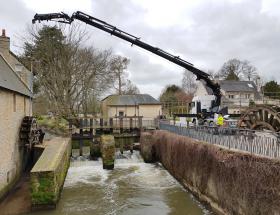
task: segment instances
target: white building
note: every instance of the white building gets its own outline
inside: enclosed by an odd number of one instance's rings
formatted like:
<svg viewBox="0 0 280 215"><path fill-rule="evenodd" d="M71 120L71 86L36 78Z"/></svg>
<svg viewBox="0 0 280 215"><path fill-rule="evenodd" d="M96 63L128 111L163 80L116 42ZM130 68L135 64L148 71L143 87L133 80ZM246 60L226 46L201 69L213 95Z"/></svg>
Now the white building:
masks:
<svg viewBox="0 0 280 215"><path fill-rule="evenodd" d="M228 112L231 114L236 113L240 113L244 110L249 107L250 103L252 104L255 103L260 103L262 100L260 93L258 91L257 87L253 81L239 81L225 80L221 80L223 81L219 81L221 88L222 97L221 102L221 107L228 107ZM198 85L197 89L195 93L195 96L203 96L210 95L212 94L212 90L207 87L201 82L199 82Z"/></svg>

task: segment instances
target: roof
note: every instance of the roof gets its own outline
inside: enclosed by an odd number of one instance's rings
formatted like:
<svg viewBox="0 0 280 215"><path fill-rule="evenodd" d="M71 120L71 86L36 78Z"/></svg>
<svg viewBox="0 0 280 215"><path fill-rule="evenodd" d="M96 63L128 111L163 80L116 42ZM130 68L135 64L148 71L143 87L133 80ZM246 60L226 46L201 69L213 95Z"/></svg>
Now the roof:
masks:
<svg viewBox="0 0 280 215"><path fill-rule="evenodd" d="M256 92L257 90L257 88L254 82L252 81L238 81L228 80L224 80L219 82L222 89L227 92Z"/></svg>
<svg viewBox="0 0 280 215"><path fill-rule="evenodd" d="M25 95L29 97L32 97L32 94L25 84L22 81L19 77L13 70L0 53L0 87Z"/></svg>
<svg viewBox="0 0 280 215"><path fill-rule="evenodd" d="M134 95L110 95L103 99L102 101L105 101L106 99L107 105L116 106L125 106L123 105L131 106L143 104L153 104L158 105L162 104L150 95L148 94L136 94Z"/></svg>

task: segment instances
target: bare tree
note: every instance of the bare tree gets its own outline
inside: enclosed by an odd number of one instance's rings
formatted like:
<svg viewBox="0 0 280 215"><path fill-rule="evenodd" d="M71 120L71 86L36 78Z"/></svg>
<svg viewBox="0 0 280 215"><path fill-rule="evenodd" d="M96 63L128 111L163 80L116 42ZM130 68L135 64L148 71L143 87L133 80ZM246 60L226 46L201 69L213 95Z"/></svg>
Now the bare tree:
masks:
<svg viewBox="0 0 280 215"><path fill-rule="evenodd" d="M114 87L117 91L119 95L121 95L123 94L122 89L125 85L125 77L127 74L126 72L127 66L129 63L129 59L126 58L121 56L116 56L112 59L111 64L111 69L115 77L115 82Z"/></svg>
<svg viewBox="0 0 280 215"><path fill-rule="evenodd" d="M123 89L123 94L130 95L139 94L140 92L140 91L137 86L130 81L131 80L126 80L126 84L124 90Z"/></svg>
<svg viewBox="0 0 280 215"><path fill-rule="evenodd" d="M140 93L140 92L136 85L134 84L127 78L128 74L126 71L127 67L129 63L129 59L126 58L121 56L116 56L112 58L111 63L111 69L113 73L115 81L114 84L114 88L117 92L119 95L126 94L136 94Z"/></svg>
<svg viewBox="0 0 280 215"><path fill-rule="evenodd" d="M197 87L196 80L196 76L187 70L185 70L183 75L182 82L182 88L189 94L194 94L195 90L196 92Z"/></svg>
<svg viewBox="0 0 280 215"><path fill-rule="evenodd" d="M222 67L219 72L220 76L225 79L230 80L253 80L253 78L257 75L256 70L256 68L252 65L251 65L249 61L245 60L244 61L234 58L236 59L231 59L224 63Z"/></svg>
<svg viewBox="0 0 280 215"><path fill-rule="evenodd" d="M248 80L249 81L253 81L258 75L256 71L257 71L256 67L255 67L252 65L251 65L249 61L245 60L244 62L243 60L244 67L243 74L244 78Z"/></svg>
<svg viewBox="0 0 280 215"><path fill-rule="evenodd" d="M66 117L75 116L79 112L88 113L88 104L89 98L99 96L101 92L109 87L112 82L110 66L111 51L97 51L91 47L87 48L84 47L84 42L86 38L86 33L77 26L73 25L66 29L62 29L57 26L45 26L30 33L30 40L26 41L24 48L25 52L21 58L27 62L31 59L35 62L33 66L36 72L36 77L40 86L39 94L45 94L52 106L52 110L60 116Z"/></svg>

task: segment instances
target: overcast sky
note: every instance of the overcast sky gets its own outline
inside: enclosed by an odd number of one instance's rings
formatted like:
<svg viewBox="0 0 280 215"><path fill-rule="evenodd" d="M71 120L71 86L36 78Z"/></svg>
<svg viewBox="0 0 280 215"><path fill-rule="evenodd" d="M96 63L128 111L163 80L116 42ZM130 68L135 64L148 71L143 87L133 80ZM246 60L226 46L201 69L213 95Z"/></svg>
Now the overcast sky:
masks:
<svg viewBox="0 0 280 215"><path fill-rule="evenodd" d="M280 82L280 0L274 0L153 0L44 0L9 0L1 3L0 10L0 28L5 28L12 41L12 50L18 53L20 44L19 38L30 23L35 13L46 13L63 11L70 14L78 10L88 13L112 24L123 30L140 37L143 41L179 56L184 59L191 62L197 67L206 70L218 70L226 60L233 58L244 60L249 60L267 80L273 79ZM184 69L134 46L131 48L130 44L92 27L87 26L91 36L90 44L100 49L111 49L116 53L127 57L131 60L128 69L130 78L140 89L141 93L149 93L157 98L166 84L181 84L183 70Z"/></svg>

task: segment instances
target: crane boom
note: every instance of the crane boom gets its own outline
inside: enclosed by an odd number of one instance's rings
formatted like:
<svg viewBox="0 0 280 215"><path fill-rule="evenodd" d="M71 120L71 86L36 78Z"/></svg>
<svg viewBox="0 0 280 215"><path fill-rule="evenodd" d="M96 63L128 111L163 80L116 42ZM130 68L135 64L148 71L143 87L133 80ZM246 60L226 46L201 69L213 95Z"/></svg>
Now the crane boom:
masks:
<svg viewBox="0 0 280 215"><path fill-rule="evenodd" d="M178 56L173 55L157 47L152 46L140 40L141 39L121 30L116 27L101 20L79 11L76 11L71 17L66 14L62 12L60 13L38 14L35 15L32 21L34 23L37 21L56 21L64 23L70 24L76 19L104 31L109 33L128 42L129 42L133 45L135 45L155 54L176 64L186 69L196 75L197 80L203 80L207 86L212 90L214 97L215 95L215 100L211 108L213 112L218 112L221 101L221 96L220 85L214 82L210 79L208 74L195 67L189 62L182 59Z"/></svg>

